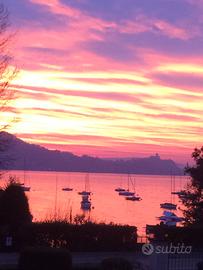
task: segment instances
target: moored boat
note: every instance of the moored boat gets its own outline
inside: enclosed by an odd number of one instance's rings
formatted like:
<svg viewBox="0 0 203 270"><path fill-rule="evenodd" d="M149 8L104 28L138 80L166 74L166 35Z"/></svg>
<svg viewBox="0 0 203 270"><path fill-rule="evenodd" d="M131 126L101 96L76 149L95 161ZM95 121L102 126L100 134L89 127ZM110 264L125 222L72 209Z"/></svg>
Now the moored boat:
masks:
<svg viewBox="0 0 203 270"><path fill-rule="evenodd" d="M32 187L28 186L21 185L21 189L22 187L23 191L28 192L32 189L30 188Z"/></svg>
<svg viewBox="0 0 203 270"><path fill-rule="evenodd" d="M167 203L161 203L160 206L162 208L172 210L176 210L177 206L176 204L165 202Z"/></svg>
<svg viewBox="0 0 203 270"><path fill-rule="evenodd" d="M87 195L83 195L82 198L81 205L81 209L84 210L91 210L91 201L89 200L89 196Z"/></svg>
<svg viewBox="0 0 203 270"><path fill-rule="evenodd" d="M65 187L66 188L62 188L62 191L73 191L73 188Z"/></svg>
<svg viewBox="0 0 203 270"><path fill-rule="evenodd" d="M134 196L135 194L135 192L131 192L127 190L125 191L123 191L119 192L119 195L122 196Z"/></svg>
<svg viewBox="0 0 203 270"><path fill-rule="evenodd" d="M171 194L176 195L182 196L183 195L184 196L185 195L185 191L173 191L175 192L171 192Z"/></svg>
<svg viewBox="0 0 203 270"><path fill-rule="evenodd" d="M87 195L87 196L91 195L91 192L89 191L90 189L89 179L89 175L87 172L85 179L85 187L83 191L78 192L78 194L83 196L84 194L84 196Z"/></svg>
<svg viewBox="0 0 203 270"><path fill-rule="evenodd" d="M135 201L140 201L141 199L141 197L137 196L128 196L127 195L126 200Z"/></svg>
<svg viewBox="0 0 203 270"><path fill-rule="evenodd" d="M121 187L115 189L116 192L122 192L126 190L123 188L119 188Z"/></svg>
<svg viewBox="0 0 203 270"><path fill-rule="evenodd" d="M90 191L81 191L83 192L78 192L79 195L89 195L87 196L91 195L91 192Z"/></svg>
<svg viewBox="0 0 203 270"><path fill-rule="evenodd" d="M175 213L168 211L164 211L162 216L158 217L159 220L163 222L165 222L163 223L170 226L174 226L178 223L184 221L184 218L180 217L178 217Z"/></svg>

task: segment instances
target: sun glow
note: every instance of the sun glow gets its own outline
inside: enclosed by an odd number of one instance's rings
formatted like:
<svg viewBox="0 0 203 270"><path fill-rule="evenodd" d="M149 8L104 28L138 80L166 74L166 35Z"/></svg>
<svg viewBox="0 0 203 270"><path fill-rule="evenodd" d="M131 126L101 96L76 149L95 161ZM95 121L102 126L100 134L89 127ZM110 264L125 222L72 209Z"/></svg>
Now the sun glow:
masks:
<svg viewBox="0 0 203 270"><path fill-rule="evenodd" d="M127 19L124 12L118 12L111 3L102 9L96 1L92 9L88 5L89 1L79 1L68 3L58 1L32 0L27 3L26 8L30 13L30 19L23 13L25 9L24 1L19 2L19 11L12 5L14 23L12 27L21 26L14 43L15 60L19 69L19 75L12 81L11 90L15 92L17 99L12 101L8 106L8 110L3 113L3 124L8 120L16 117L21 120L9 127L8 131L15 133L21 138L34 143L39 143L50 148L67 149L79 154L93 154L99 156L109 156L113 153L118 156L138 156L144 153L150 155L155 151L169 158L174 158L180 161L185 161L192 151L193 147L202 140L203 107L202 76L203 70L202 53L202 29L198 28L194 14L190 19L190 28L181 12L175 19L158 15L168 13L164 6L153 16L145 5L140 2L142 9L128 3L125 7L128 14ZM182 11L188 5L187 1L181 1ZM190 9L192 15L192 5Z"/></svg>

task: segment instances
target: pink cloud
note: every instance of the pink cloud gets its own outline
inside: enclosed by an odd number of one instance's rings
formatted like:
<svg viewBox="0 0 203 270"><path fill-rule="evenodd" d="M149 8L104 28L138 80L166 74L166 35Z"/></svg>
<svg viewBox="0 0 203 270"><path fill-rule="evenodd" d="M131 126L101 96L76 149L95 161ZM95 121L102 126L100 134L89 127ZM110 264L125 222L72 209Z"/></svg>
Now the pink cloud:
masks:
<svg viewBox="0 0 203 270"><path fill-rule="evenodd" d="M188 22L170 23L164 20L152 18L140 14L133 20L125 20L117 23L93 17L82 11L63 4L57 0L30 0L33 4L41 5L49 12L64 20L64 24L59 26L53 26L47 29L35 22L23 26L19 33L15 54L15 58L20 64L20 68L42 74L51 71L56 80L61 80L64 85L70 80L76 85L80 86L78 90L70 89L65 90L52 88L38 87L32 87L32 80L29 86L13 86L24 100L21 105L22 116L25 116L24 127L29 126L29 119L36 119L36 115L42 116L42 125L38 127L37 121L35 120L33 135L22 134L22 137L36 143L40 143L51 148L65 149L81 154L89 154L103 156L119 156L148 155L159 152L166 156L170 155L178 158L191 152L193 142L199 140L202 131L199 127L202 117L202 111L197 108L198 102L198 97L194 96L192 83L187 89L181 89L181 85L176 82L168 85L166 80L159 80L155 75L159 67L168 63L177 63L181 60L186 66L195 63L203 64L201 57L192 57L181 55L177 57L172 54L175 52L162 53L157 51L136 46L132 44L127 47L133 52L130 60L111 59L104 55L95 52L89 47L84 47L84 43L101 41L102 45L108 43L113 36L135 35L141 33L152 33L158 37L162 36L185 41L199 35L198 27L188 27ZM81 121L85 131L83 135L73 135L69 134L64 136L59 133L49 135L40 128L47 119L57 121L61 120L65 127L69 119L73 120L74 124ZM80 71L81 77L64 79L60 77L60 72L73 74ZM98 78L90 71L96 71L108 73L107 78ZM114 72L121 74L121 78L113 78ZM84 72L90 72L89 77L83 78ZM139 81L136 76L139 70L139 77L145 79ZM42 107L46 101L50 102L46 108ZM142 62L137 61L136 55L140 56ZM65 145L65 137L71 144ZM64 138L62 145L56 143ZM108 136L102 136L104 129ZM33 105L31 101L40 103ZM122 141L118 138L122 134ZM53 71L57 70L56 77Z"/></svg>
<svg viewBox="0 0 203 270"><path fill-rule="evenodd" d="M187 40L200 35L200 31L199 31L198 27L194 27L189 26L187 22L183 22L182 25L176 25L163 20L153 18L149 18L143 15L139 15L133 20L129 21L125 21L122 25L118 26L118 30L122 33L130 34L134 34L147 32L151 32L158 35L161 34L170 38L174 38L178 39Z"/></svg>
<svg viewBox="0 0 203 270"><path fill-rule="evenodd" d="M46 6L52 13L66 16L72 18L71 26L73 29L77 29L80 33L88 31L90 35L96 39L102 39L102 36L94 33L89 32L89 30L94 29L101 32L106 32L110 29L121 33L134 34L146 32L150 32L160 34L160 33L170 38L174 38L178 39L187 40L196 36L200 34L200 30L196 27L191 29L191 24L189 26L187 22L183 22L182 25L178 25L172 24L166 21L153 18L149 18L142 14L137 15L134 20L124 21L121 23L116 23L112 21L107 21L97 18L88 15L80 10L71 7L67 5L64 5L57 0L46 1L44 0L29 0L34 3Z"/></svg>
<svg viewBox="0 0 203 270"><path fill-rule="evenodd" d="M67 5L63 5L59 0L53 0L49 1L43 0L29 0L32 2L36 4L38 4L46 6L52 14L63 15L72 18L72 27L82 30L81 29L86 29L87 32L90 29L94 29L102 32L109 29L109 28L113 28L117 25L113 22L105 21L98 18L92 17L79 10L75 8L73 8Z"/></svg>

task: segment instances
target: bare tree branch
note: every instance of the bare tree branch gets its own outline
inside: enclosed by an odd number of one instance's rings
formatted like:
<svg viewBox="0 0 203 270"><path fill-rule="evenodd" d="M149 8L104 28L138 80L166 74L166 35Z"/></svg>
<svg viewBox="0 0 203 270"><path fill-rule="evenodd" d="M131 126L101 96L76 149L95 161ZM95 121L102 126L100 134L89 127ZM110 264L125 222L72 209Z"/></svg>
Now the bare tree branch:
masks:
<svg viewBox="0 0 203 270"><path fill-rule="evenodd" d="M17 69L11 65L12 58L9 50L9 46L12 39L12 35L9 30L10 25L9 20L9 14L7 10L4 5L0 4L0 165L2 168L2 163L5 164L4 158L5 156L5 152L9 146L7 140L3 131L11 125L15 119L8 120L3 118L5 112L13 112L11 105L9 108L9 102L15 98L13 89L10 89L10 84L12 80L13 80L17 73Z"/></svg>

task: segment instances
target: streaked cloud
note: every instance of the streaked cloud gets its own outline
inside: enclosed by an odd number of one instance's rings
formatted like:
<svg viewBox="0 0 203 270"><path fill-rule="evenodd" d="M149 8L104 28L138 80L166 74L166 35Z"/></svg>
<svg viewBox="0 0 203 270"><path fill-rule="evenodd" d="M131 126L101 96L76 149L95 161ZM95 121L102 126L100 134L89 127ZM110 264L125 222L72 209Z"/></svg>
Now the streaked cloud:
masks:
<svg viewBox="0 0 203 270"><path fill-rule="evenodd" d="M17 109L21 117L21 121L9 129L30 142L39 143L52 149L56 148L72 151L78 154L90 154L100 156L140 156L149 155L159 152L165 157L176 159L181 162L188 160L191 151L201 139L203 116L202 108L203 102L202 86L203 60L203 32L202 1L184 0L174 1L150 0L124 0L98 1L84 0L80 1L56 0L22 0L15 3L11 0L3 1L10 9L12 26L17 33L13 47L16 65L21 69L19 75L13 82L12 88L20 98L9 105ZM4 114L5 119L12 116L14 108Z"/></svg>

